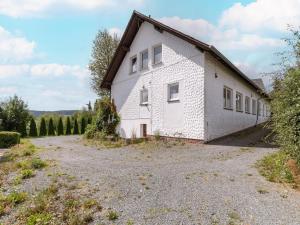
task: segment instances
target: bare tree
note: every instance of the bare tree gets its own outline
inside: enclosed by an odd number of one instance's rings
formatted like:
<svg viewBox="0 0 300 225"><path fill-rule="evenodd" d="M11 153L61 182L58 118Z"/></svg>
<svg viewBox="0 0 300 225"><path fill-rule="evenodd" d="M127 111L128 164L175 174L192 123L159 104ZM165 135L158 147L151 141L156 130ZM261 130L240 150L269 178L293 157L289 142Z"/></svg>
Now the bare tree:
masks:
<svg viewBox="0 0 300 225"><path fill-rule="evenodd" d="M109 96L110 92L107 90L101 88L100 86L115 52L120 40L119 39L116 35L110 35L108 31L106 29L104 30L100 30L97 34L95 39L93 42L93 47L91 56L92 58L89 64L89 69L91 72L91 86L95 93L100 97Z"/></svg>

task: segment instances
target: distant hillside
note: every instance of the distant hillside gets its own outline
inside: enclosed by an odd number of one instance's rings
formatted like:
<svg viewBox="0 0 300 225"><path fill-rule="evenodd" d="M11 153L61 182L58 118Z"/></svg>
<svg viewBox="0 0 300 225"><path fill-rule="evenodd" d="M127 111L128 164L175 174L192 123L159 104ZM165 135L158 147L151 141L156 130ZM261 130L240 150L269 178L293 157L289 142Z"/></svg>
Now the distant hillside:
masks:
<svg viewBox="0 0 300 225"><path fill-rule="evenodd" d="M36 117L37 117L44 114L57 114L69 116L74 114L76 112L80 110L66 110L50 111L44 111L30 110L30 113Z"/></svg>

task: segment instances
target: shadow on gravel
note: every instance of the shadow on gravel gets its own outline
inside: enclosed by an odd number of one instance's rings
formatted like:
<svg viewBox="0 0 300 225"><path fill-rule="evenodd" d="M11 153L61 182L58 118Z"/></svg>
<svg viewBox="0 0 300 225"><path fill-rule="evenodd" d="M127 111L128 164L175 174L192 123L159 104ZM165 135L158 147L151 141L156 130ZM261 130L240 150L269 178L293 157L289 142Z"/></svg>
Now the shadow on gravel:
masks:
<svg viewBox="0 0 300 225"><path fill-rule="evenodd" d="M274 148L278 147L273 143L273 135L271 135L271 130L267 128L264 128L265 124L264 124L253 127L252 127L236 133L217 139L207 143L209 145L219 145L228 146L249 147L255 147L270 148Z"/></svg>

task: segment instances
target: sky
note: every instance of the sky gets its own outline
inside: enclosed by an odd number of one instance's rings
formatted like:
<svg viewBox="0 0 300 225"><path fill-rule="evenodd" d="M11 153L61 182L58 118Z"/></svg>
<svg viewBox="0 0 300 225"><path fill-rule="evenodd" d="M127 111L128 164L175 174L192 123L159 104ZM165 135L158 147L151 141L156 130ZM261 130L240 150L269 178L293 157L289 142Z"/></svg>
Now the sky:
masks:
<svg viewBox="0 0 300 225"><path fill-rule="evenodd" d="M93 41L98 30L107 29L111 33L121 36L134 9L140 12L188 34L217 48L247 75L251 78L261 77L264 73L274 70L273 64L279 61L275 54L285 49L283 38L288 36L287 25L292 25L296 27L300 25L300 0L275 0L258 0L254 1L248 0L191 0L187 1L175 0L0 0L0 100L4 100L15 94L23 98L31 110L55 110L80 109L90 101L94 101L97 97L90 87L90 74L88 69ZM270 80L265 74L263 78L266 85L270 87Z"/></svg>

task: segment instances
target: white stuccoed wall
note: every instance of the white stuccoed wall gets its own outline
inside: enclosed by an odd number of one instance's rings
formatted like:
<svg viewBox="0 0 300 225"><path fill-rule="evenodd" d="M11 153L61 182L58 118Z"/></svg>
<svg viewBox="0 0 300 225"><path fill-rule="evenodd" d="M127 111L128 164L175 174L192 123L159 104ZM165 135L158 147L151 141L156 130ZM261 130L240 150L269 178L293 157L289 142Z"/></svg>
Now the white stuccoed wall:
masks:
<svg viewBox="0 0 300 225"><path fill-rule="evenodd" d="M257 91L239 77L236 74L220 63L208 53L205 53L205 140L207 141L233 133L255 125L257 119L256 115L252 115L252 101L250 105L250 114L245 113L245 96L249 96L251 100L261 98ZM233 89L233 110L227 110L223 108L223 87L226 86ZM236 112L235 92L237 91L243 94L243 112ZM258 116L258 123L266 122L268 119L265 112L265 116ZM265 99L260 99L261 103L267 105L268 103ZM219 76L215 79L215 73Z"/></svg>
<svg viewBox="0 0 300 225"><path fill-rule="evenodd" d="M112 97L115 101L117 109L121 116L121 122L119 131L122 137L130 138L134 132L139 138L141 133L140 124L147 124L147 133L152 136L155 131L159 131L161 135L181 137L204 140L204 55L192 45L166 32L161 33L155 30L151 24L144 22L140 28L134 40L117 73L112 85ZM130 58L136 54L138 57L138 66L140 63L140 52L148 48L149 55L149 69L145 71L139 71L134 74L129 74L130 68ZM167 85L174 82L179 82L180 102L172 103L167 103ZM162 59L163 63L160 65L152 66L152 46L162 43ZM149 106L140 106L140 91L143 87L147 88L149 92Z"/></svg>

